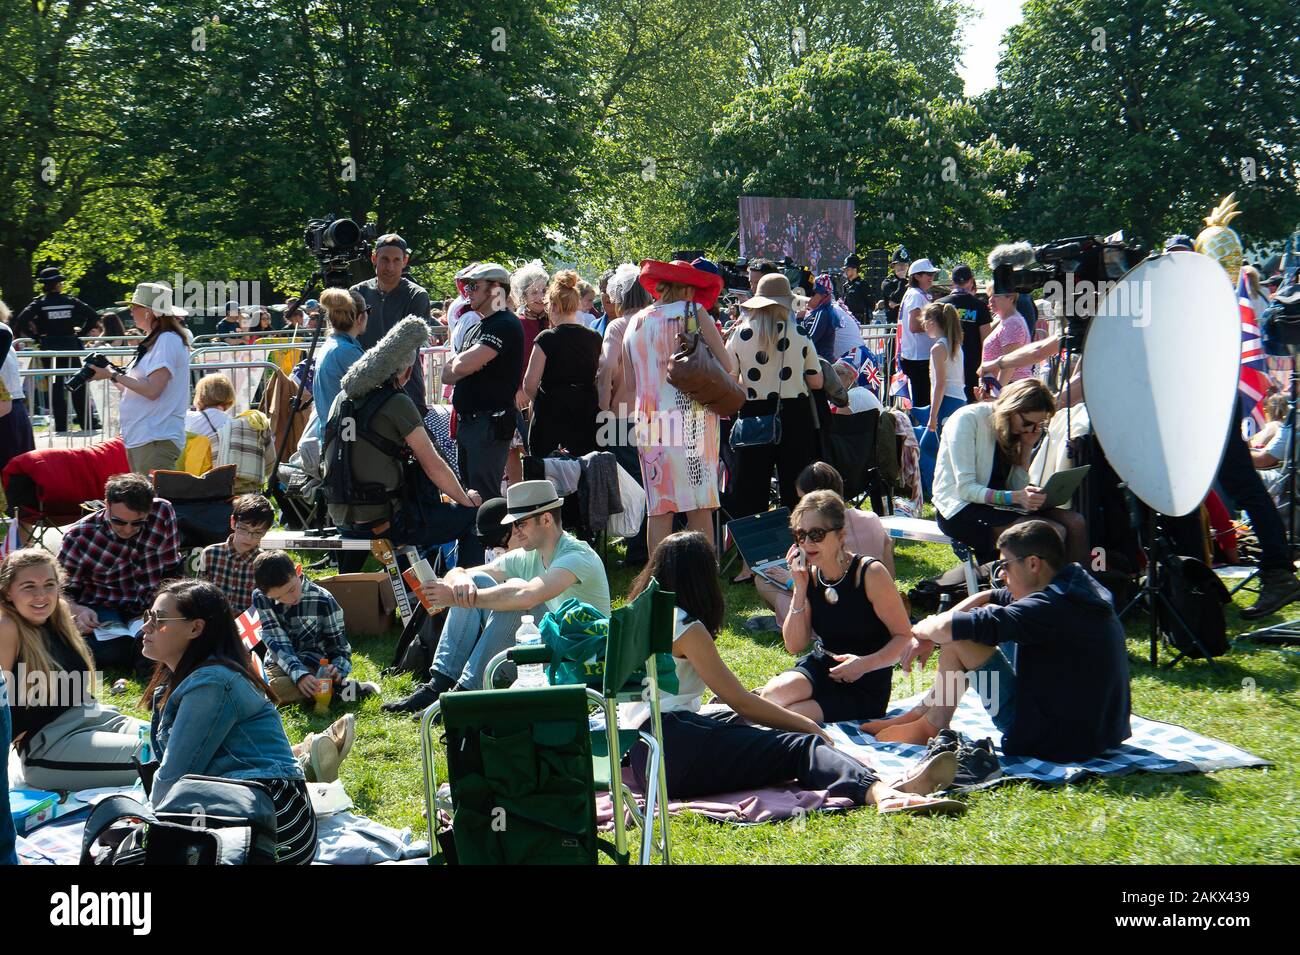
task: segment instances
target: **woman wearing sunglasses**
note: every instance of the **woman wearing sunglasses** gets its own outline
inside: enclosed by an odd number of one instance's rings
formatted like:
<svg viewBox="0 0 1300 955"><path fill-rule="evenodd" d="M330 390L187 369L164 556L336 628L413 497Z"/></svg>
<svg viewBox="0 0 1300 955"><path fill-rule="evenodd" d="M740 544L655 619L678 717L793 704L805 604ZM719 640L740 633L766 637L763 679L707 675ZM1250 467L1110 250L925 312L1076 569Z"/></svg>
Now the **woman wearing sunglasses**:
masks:
<svg viewBox="0 0 1300 955"><path fill-rule="evenodd" d="M850 552L845 543L845 504L834 491L819 490L802 497L790 518L795 544L787 558L795 589L782 628L785 646L793 655L808 651L792 669L775 677L759 692L765 698L819 723L858 719L860 713L884 714L889 702L893 668L910 642L912 624L890 573L879 560Z"/></svg>
<svg viewBox="0 0 1300 955"><path fill-rule="evenodd" d="M1088 555L1086 525L1080 513L1062 508L1044 509L1045 497L1040 488L1028 484L1028 467L1034 450L1057 406L1049 388L1038 379L1029 378L1007 384L995 401L968 405L951 416L942 432L933 481L933 501L938 525L946 535L971 547L981 564L997 558L996 542L1003 529L1032 518L1045 520L1057 530L1064 542L1068 562L1086 563ZM1009 508L1024 508L1023 514Z"/></svg>
<svg viewBox="0 0 1300 955"><path fill-rule="evenodd" d="M152 711L152 740L159 762L152 776L150 800L157 805L184 775L198 775L257 781L269 791L276 809L278 829L277 864L309 864L315 853L317 830L303 771L288 742L270 690L254 670L251 657L238 636L231 607L220 590L207 582L179 581L163 586L144 619L143 654L157 665L143 696Z"/></svg>
<svg viewBox="0 0 1300 955"><path fill-rule="evenodd" d="M138 776L132 758L137 757L145 724L93 699L95 668L89 647L74 622L69 602L61 594L65 576L51 554L41 548L16 550L0 562L0 667L11 690L10 706L15 740L28 788L50 790L76 790L133 784ZM6 746L0 758L9 759Z"/></svg>

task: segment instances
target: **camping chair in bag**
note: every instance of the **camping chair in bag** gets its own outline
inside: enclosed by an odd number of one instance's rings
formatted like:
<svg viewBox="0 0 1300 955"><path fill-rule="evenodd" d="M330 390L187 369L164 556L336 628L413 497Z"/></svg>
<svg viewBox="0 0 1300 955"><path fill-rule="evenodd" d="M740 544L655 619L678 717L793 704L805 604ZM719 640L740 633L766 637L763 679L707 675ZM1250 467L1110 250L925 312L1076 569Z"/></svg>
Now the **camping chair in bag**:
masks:
<svg viewBox="0 0 1300 955"><path fill-rule="evenodd" d="M6 464L3 471L3 481L9 507L23 527L22 539L43 547L47 531L76 522L85 516L84 502L97 501L103 497L105 483L110 476L130 471L123 440L117 438L108 442L81 448L42 448L17 455Z"/></svg>
<svg viewBox="0 0 1300 955"><path fill-rule="evenodd" d="M160 470L153 472L154 496L170 501L175 512L182 550L186 551L225 541L230 534L230 520L232 515L236 466L231 464L209 470L202 478L185 471Z"/></svg>
<svg viewBox="0 0 1300 955"><path fill-rule="evenodd" d="M604 711L606 734L592 738L594 784L598 792L609 792L613 806L616 851L620 859L628 858L625 811L630 812L641 833L640 864L649 864L656 848L664 865L670 863L667 793L659 702L661 663L676 673L671 657L676 595L660 590L657 580L651 579L645 591L630 603L612 612L602 660L568 670L556 665L554 647L514 648L495 655L485 669L484 685L490 687L497 667L508 659L517 663L546 662L548 679L568 679L578 672L586 674L590 699ZM647 743L645 813L640 810L628 786L622 781L621 763L640 739ZM618 726L618 703L649 701L651 713L649 731ZM658 815L659 837L657 842L653 829Z"/></svg>

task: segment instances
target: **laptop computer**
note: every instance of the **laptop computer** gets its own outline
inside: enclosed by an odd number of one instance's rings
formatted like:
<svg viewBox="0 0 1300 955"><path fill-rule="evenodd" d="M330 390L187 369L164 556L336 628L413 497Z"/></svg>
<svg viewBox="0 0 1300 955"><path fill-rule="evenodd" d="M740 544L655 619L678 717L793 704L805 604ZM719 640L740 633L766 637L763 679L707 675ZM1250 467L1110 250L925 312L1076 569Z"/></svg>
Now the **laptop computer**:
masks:
<svg viewBox="0 0 1300 955"><path fill-rule="evenodd" d="M754 573L760 575L777 586L787 590L793 590L793 581L789 573L786 556L794 542L789 527L790 510L785 507L775 510L729 521L727 528L746 563Z"/></svg>
<svg viewBox="0 0 1300 955"><path fill-rule="evenodd" d="M1077 490L1090 470L1090 465L1084 465L1079 467L1058 471L1053 474L1042 488L1046 500L1040 510L1068 506ZM1036 512L1017 506L993 505L1000 509L1028 515Z"/></svg>

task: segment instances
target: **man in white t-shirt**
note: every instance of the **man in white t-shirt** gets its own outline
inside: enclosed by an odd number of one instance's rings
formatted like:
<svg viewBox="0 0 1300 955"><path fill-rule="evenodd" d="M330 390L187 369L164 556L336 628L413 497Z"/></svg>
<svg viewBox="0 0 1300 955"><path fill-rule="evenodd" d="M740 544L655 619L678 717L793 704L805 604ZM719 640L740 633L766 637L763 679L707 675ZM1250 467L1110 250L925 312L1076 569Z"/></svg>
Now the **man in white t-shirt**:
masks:
<svg viewBox="0 0 1300 955"><path fill-rule="evenodd" d="M931 389L929 369L929 353L933 343L925 331L923 312L931 300L929 292L938 271L928 258L922 258L912 263L908 268L909 287L904 294L899 313L901 348L899 353L902 370L909 380L913 404L928 404Z"/></svg>
<svg viewBox="0 0 1300 955"><path fill-rule="evenodd" d="M550 480L518 482L507 489L507 513L500 523L511 526L524 545L505 553L488 565L450 571L444 579L423 585L424 597L433 604L449 608L428 681L407 698L384 704L383 709L392 712L421 712L452 688L481 690L487 663L498 653L512 645L523 616L532 615L536 624L547 612L557 609L567 598L577 598L607 617L611 610L608 581L599 555L586 543L563 531L560 521L561 500Z"/></svg>

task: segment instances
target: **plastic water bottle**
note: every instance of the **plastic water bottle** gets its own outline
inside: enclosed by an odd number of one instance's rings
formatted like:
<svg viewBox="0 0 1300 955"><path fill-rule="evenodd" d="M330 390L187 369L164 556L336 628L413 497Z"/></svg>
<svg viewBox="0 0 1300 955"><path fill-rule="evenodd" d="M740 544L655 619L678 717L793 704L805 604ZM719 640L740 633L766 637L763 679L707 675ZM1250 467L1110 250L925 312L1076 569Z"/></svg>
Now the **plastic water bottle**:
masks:
<svg viewBox="0 0 1300 955"><path fill-rule="evenodd" d="M147 764L151 759L150 726L143 724L138 728L138 757L141 764Z"/></svg>
<svg viewBox="0 0 1300 955"><path fill-rule="evenodd" d="M526 688L545 687L547 683L543 664L518 665L518 675L511 687L515 688ZM535 625L533 615L524 615L514 637L516 646L535 647L543 643L540 632Z"/></svg>

